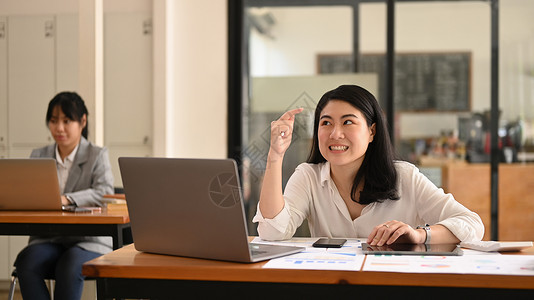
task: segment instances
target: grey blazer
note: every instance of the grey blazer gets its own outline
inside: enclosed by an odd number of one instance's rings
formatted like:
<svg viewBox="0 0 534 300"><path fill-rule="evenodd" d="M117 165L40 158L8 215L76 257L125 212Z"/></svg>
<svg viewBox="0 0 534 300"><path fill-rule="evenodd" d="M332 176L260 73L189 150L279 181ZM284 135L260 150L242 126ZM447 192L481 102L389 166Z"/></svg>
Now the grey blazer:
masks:
<svg viewBox="0 0 534 300"><path fill-rule="evenodd" d="M102 206L101 200L103 195L113 193L113 177L109 160L108 150L97 146L91 143L82 137L70 171L68 177L64 190L64 194L69 196L77 206ZM29 244L48 242L60 243L68 246L72 246L76 245L84 249L103 254L112 251L112 241L111 237L54 237L30 236ZM55 149L56 145L52 144L44 147L32 150L31 158L55 158Z"/></svg>

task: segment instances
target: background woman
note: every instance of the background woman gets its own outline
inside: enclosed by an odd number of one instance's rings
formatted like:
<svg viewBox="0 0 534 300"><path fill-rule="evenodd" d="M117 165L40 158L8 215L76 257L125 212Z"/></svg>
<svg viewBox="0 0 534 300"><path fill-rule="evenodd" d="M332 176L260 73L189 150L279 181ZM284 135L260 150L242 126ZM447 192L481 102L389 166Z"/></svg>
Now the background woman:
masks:
<svg viewBox="0 0 534 300"><path fill-rule="evenodd" d="M87 122L88 112L83 100L76 92L63 92L56 95L49 103L46 115L46 123L56 143L32 151L31 158L55 158L57 162L58 177L62 194L61 199L63 205L88 206L101 206L102 195L113 193L113 178L107 149L96 146L87 140ZM76 237L31 236L28 245L19 253L15 263L20 284L21 292L24 299L51 299L44 278L55 278L54 299L80 299L83 289L83 283L84 277L81 273L82 264L112 250L112 241L110 237Z"/></svg>

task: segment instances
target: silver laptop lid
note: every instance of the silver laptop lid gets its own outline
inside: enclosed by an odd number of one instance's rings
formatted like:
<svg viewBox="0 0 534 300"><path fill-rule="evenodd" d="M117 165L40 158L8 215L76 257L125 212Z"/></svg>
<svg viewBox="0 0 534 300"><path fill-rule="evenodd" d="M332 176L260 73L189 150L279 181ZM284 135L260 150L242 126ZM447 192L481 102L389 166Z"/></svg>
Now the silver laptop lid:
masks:
<svg viewBox="0 0 534 300"><path fill-rule="evenodd" d="M30 159L0 159L0 210L61 210L61 197L57 175L56 160L49 158L34 158Z"/></svg>
<svg viewBox="0 0 534 300"><path fill-rule="evenodd" d="M251 261L241 192L236 163L230 159L189 159L120 157L119 163L136 249L140 251L173 255L244 262Z"/></svg>

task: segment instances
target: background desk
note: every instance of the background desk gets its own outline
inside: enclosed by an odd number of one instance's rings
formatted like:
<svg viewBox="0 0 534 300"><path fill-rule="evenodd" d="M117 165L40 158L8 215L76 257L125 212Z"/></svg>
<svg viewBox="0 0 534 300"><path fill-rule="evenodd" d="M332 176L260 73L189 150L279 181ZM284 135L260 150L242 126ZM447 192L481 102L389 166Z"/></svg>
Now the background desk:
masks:
<svg viewBox="0 0 534 300"><path fill-rule="evenodd" d="M0 235L42 235L65 236L111 236L113 240L113 248L117 249L121 247L125 244L125 236L127 237L127 241L131 243L130 220L127 212L120 211L114 212L108 212L104 209L102 212L84 213L78 213L55 211L0 211Z"/></svg>
<svg viewBox="0 0 534 300"><path fill-rule="evenodd" d="M265 263L246 264L142 253L137 251L132 244L88 262L83 267L83 274L97 279L97 287L98 299L119 298L175 298L181 295L195 295L195 298L220 297L224 294L230 298L277 299L321 298L346 297L352 295L356 297L369 296L374 298L389 297L398 297L400 293L411 298L415 296L445 298L445 296L466 298L470 296L480 298L488 294L493 299L500 295L524 297L532 297L534 293L534 276L515 276L456 274L437 274L343 271L272 269L261 268Z"/></svg>

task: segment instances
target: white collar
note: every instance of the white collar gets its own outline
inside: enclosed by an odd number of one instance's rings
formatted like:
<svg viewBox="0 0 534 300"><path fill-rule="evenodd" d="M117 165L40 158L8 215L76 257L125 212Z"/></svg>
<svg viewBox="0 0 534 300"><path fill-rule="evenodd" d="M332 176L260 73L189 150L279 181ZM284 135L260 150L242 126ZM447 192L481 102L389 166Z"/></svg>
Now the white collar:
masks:
<svg viewBox="0 0 534 300"><path fill-rule="evenodd" d="M61 157L59 153L59 149L57 143L55 148L56 158L59 163L64 164L67 160L71 162L73 162L76 154L79 147L79 144L77 144L73 151L68 155L65 157L65 161L62 161Z"/></svg>
<svg viewBox="0 0 534 300"><path fill-rule="evenodd" d="M325 162L320 164L320 181L322 186L324 187L326 183L327 182L331 181L330 167L330 163L327 161Z"/></svg>

